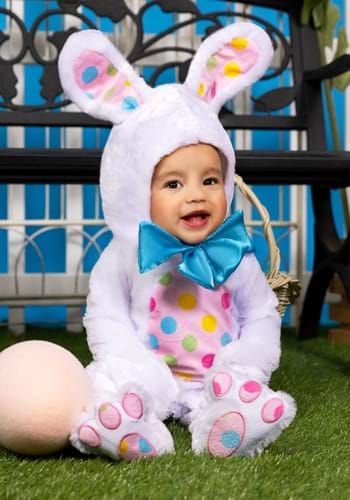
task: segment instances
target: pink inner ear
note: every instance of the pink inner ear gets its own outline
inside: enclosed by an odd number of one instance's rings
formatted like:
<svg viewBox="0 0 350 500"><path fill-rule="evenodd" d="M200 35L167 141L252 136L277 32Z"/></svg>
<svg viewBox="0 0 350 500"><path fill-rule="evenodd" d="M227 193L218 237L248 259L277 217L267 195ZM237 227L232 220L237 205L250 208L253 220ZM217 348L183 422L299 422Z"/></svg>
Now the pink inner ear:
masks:
<svg viewBox="0 0 350 500"><path fill-rule="evenodd" d="M75 62L73 69L75 80L79 88L86 94L89 99L97 100L99 102L120 103L125 111L130 111L138 107L142 102L142 97L128 79L126 75L118 70L103 54L87 50L80 55Z"/></svg>
<svg viewBox="0 0 350 500"><path fill-rule="evenodd" d="M234 38L217 51L210 56L206 63L206 66L202 73L200 83L197 91L204 101L209 102L214 99L217 93L221 90L227 88L235 77L245 73L253 67L258 59L259 53L257 45L252 41L246 38Z"/></svg>

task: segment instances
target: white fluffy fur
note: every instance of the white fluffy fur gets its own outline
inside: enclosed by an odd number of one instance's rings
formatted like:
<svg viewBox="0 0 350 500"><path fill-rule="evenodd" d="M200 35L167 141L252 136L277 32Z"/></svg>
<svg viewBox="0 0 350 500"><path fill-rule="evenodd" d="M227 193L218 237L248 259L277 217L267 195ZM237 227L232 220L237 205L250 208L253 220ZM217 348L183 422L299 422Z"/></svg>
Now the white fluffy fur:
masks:
<svg viewBox="0 0 350 500"><path fill-rule="evenodd" d="M208 143L218 148L227 160L227 172L225 182L226 195L229 207L233 197L235 157L229 137L220 123L217 114L224 101L260 77L270 62L272 50L268 36L259 28L247 23L239 23L215 33L204 42L193 62L185 85L164 85L151 90L107 39L98 32L88 31L74 35L67 41L59 60L60 75L65 92L87 113L121 124L113 127L103 155L101 170L101 189L105 218L114 235L113 240L103 253L91 275L87 312L84 320L89 344L94 360L88 369L97 394L106 391L116 392L127 383L137 384L152 398L158 418L165 419L175 401L184 401L190 405L197 405L198 396L191 399L191 384L188 382L189 394L184 394L184 386L179 388L167 365L146 347L148 312L148 304L154 285L165 271L173 268L177 261L174 259L143 275L139 273L137 263L138 225L143 220L149 220L150 186L154 167L162 157L182 146L197 143ZM280 318L276 310L277 302L254 256L248 253L225 284L232 293L235 311L234 321L240 332L240 339L222 349L217 358L221 362L257 366L266 381L278 365L280 352ZM145 103L127 116L120 114L120 108L105 104L97 106L82 93L74 81L72 69L75 59L87 48L104 54L118 69L122 69L144 97ZM195 93L199 73L210 53L235 36L253 37L261 51L258 64L246 74L236 78L228 94L222 95L210 106Z"/></svg>
<svg viewBox="0 0 350 500"><path fill-rule="evenodd" d="M282 430L289 426L296 414L296 405L294 399L289 395L281 391L273 392L265 383L265 374L255 366L241 365L234 363L217 363L206 376L206 388L199 408L190 413L189 417L192 436L192 448L195 453L207 452L208 437L215 421L225 413L235 411L244 417L245 425L245 433L242 443L234 455L247 456L254 456L260 453L281 434ZM265 423L260 416L263 405L271 398L278 398L283 401L284 409L282 417L274 423ZM223 372L230 373L232 380L232 385L228 393L222 398L216 398L212 391L211 380L215 372ZM243 402L238 395L240 386L246 381L251 379L262 382L262 391L260 395L255 401L247 403Z"/></svg>
<svg viewBox="0 0 350 500"><path fill-rule="evenodd" d="M115 47L101 32L94 30L84 30L70 36L65 44L63 49L60 54L58 62L59 73L63 88L68 97L79 106L80 109L86 113L98 118L116 123L122 122L131 113L122 111L118 106L109 103L92 100L79 88L75 80L73 70L75 61L84 51L92 51L104 54L107 59L121 72L125 74L129 80L137 89L146 101L152 89L138 76L136 72L121 53Z"/></svg>

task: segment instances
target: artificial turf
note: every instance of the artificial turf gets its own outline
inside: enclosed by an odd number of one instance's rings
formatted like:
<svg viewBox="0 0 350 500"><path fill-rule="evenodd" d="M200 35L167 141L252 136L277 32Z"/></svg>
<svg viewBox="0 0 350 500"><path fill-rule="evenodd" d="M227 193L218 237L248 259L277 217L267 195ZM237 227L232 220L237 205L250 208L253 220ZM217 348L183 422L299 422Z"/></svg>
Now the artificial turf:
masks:
<svg viewBox="0 0 350 500"><path fill-rule="evenodd" d="M283 353L280 368L273 376L271 384L274 389L281 389L293 395L298 405L298 413L292 425L261 455L255 458L243 458L215 459L205 455L196 456L191 452L189 432L175 421L168 422L175 441L176 454L128 463L121 462L115 463L103 458L83 456L71 448L61 454L44 458L29 458L13 454L3 449L0 450L0 499L156 499L280 499L350 499L350 347L329 344L324 334L311 341L298 342L292 332L283 332ZM21 339L47 339L67 347L86 364L90 359L84 336L56 330L31 329L25 336L16 340L5 329L0 329L0 350Z"/></svg>

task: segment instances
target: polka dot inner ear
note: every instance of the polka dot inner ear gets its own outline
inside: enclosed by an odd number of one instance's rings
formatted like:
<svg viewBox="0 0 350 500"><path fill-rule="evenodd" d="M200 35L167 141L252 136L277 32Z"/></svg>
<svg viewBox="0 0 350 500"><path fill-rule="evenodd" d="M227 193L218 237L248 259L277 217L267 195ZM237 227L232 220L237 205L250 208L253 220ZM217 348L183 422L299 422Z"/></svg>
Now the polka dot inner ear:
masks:
<svg viewBox="0 0 350 500"><path fill-rule="evenodd" d="M140 419L142 417L143 413L143 405L142 401L139 396L133 393L127 393L123 398L122 402L122 406L126 414L131 417L136 419Z"/></svg>
<svg viewBox="0 0 350 500"><path fill-rule="evenodd" d="M135 110L143 101L141 96L125 74L121 72L102 54L94 51L86 50L76 59L73 70L76 83L89 99L105 103L120 104L121 109L126 112Z"/></svg>
<svg viewBox="0 0 350 500"><path fill-rule="evenodd" d="M202 72L200 81L197 90L198 95L208 102L214 99L219 92L226 88L238 77L253 68L257 62L259 55L259 49L255 42L247 38L242 37L240 38L234 38L225 44L215 53L210 56L207 60L205 68Z"/></svg>
<svg viewBox="0 0 350 500"><path fill-rule="evenodd" d="M212 380L212 388L215 396L218 398L225 396L230 390L233 382L230 374L226 372L219 372L214 375L214 376Z"/></svg>

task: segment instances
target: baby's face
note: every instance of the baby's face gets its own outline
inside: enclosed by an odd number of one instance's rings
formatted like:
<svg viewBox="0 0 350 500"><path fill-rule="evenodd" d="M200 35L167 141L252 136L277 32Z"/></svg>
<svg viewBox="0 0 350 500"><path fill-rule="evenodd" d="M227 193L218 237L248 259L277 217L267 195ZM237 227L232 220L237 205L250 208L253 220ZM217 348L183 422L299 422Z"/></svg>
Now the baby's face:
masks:
<svg viewBox="0 0 350 500"><path fill-rule="evenodd" d="M162 159L155 169L151 187L151 220L179 239L188 244L196 244L201 242L209 235L224 221L227 210L227 205L224 187L223 173L220 156L215 148L206 144L195 144L180 148Z"/></svg>

